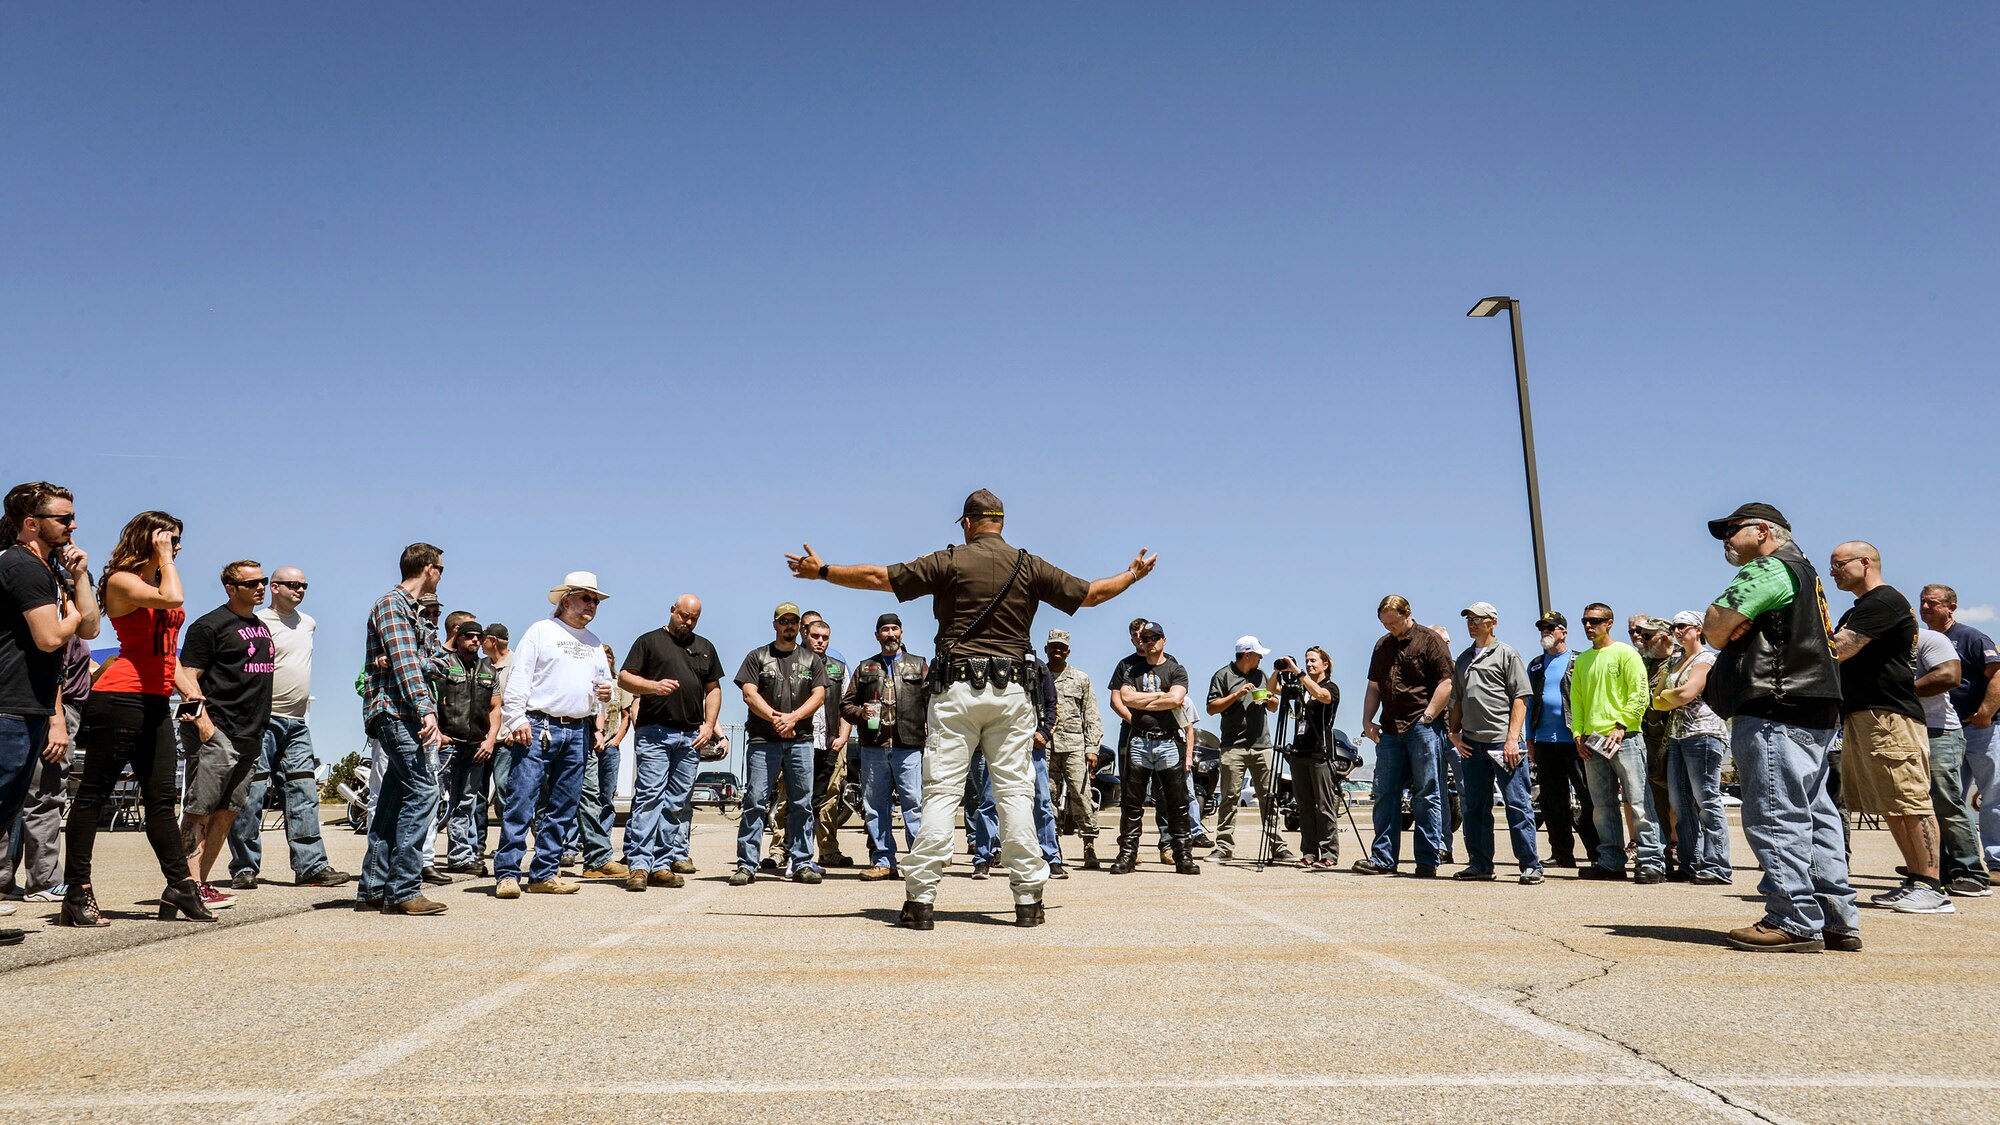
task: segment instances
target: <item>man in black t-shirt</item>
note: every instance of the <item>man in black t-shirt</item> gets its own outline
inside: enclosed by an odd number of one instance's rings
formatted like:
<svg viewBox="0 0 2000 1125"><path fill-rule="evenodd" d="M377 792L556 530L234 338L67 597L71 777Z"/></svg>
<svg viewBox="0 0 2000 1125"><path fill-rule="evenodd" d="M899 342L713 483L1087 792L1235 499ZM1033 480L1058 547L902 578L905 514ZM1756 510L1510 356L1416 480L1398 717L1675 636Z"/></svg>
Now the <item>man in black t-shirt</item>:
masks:
<svg viewBox="0 0 2000 1125"><path fill-rule="evenodd" d="M738 837L738 869L728 878L732 887L753 883L758 867L769 804L781 775L792 811L786 826L788 860L794 882L820 884L823 874L813 855L815 822L811 812L814 756L812 735L814 722L824 705L828 686L824 659L799 643L800 609L787 601L774 609L774 642L747 653L734 678L748 706L745 797Z"/></svg>
<svg viewBox="0 0 2000 1125"><path fill-rule="evenodd" d="M59 682L63 651L73 637L87 627L86 638L95 635L97 615L84 553L69 542L76 521L71 493L46 482L29 482L8 491L0 524L0 829L13 824L42 759L57 760L66 752L70 734L62 716ZM79 591L66 614L53 565L62 565ZM0 945L19 944L24 938L23 930L0 928Z"/></svg>
<svg viewBox="0 0 2000 1125"><path fill-rule="evenodd" d="M184 701L202 704L192 719L182 719L182 747L189 761L183 803L183 835L195 843L189 862L204 902L212 908L233 905L233 897L210 886L208 880L213 864L225 848L233 817L246 810L250 784L271 712L275 648L267 624L255 615L269 584L257 561L241 560L226 565L221 576L229 601L188 625L175 675L176 686Z"/></svg>
<svg viewBox="0 0 2000 1125"><path fill-rule="evenodd" d="M1164 628L1149 620L1139 624L1140 659L1122 668L1116 696L1130 716L1130 742L1125 754L1127 768L1122 787L1119 852L1110 869L1111 874L1128 874L1137 866L1145 798L1149 784L1157 783L1155 801L1167 812L1172 830L1167 843L1178 874L1198 874L1200 869L1192 860L1187 839L1190 829L1186 773L1192 765L1192 745L1182 736L1185 728L1180 716L1187 705L1188 675L1184 667L1165 653Z"/></svg>
<svg viewBox="0 0 2000 1125"><path fill-rule="evenodd" d="M1871 903L1905 913L1955 913L1955 908L1939 882L1941 860L1937 825L1930 793L1928 742L1923 709L1915 688L1916 617L1907 599L1882 579L1880 553L1867 542L1851 541L1834 548L1829 570L1840 590L1856 595L1856 603L1840 618L1832 637L1835 659L1840 662L1843 724L1843 790L1849 807L1884 817L1905 861L1906 880L1899 888L1871 897Z"/></svg>
<svg viewBox="0 0 2000 1125"><path fill-rule="evenodd" d="M634 642L619 673L619 684L640 699L634 745L635 772L632 805L625 838L626 888L635 892L651 886L679 887L695 869L690 857L691 798L703 751L716 743L721 699L721 659L710 641L694 632L703 605L694 594L683 594L673 603L667 625L644 634Z"/></svg>

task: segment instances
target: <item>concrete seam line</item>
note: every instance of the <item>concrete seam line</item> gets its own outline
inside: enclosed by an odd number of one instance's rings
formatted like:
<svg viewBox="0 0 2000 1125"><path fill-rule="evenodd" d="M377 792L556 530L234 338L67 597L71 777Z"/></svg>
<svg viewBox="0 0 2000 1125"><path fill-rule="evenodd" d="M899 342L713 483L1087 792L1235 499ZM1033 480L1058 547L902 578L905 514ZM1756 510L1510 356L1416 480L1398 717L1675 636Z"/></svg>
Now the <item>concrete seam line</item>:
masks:
<svg viewBox="0 0 2000 1125"><path fill-rule="evenodd" d="M574 1085L510 1084L501 1095L489 1084L375 1092L347 1090L323 1095L349 1101L400 1100L449 1100L495 1096L510 1097L722 1095L795 1095L799 1094L915 1091L956 1093L1176 1089L1506 1088L1671 1087L1671 1080L1630 1075L1517 1073L1375 1075L1226 1075L1197 1078L1040 1080L1036 1079L938 1079L931 1077L886 1078L879 1081L788 1082L745 1080L653 1082L585 1082ZM160 1105L230 1105L281 1100L295 1091L269 1088L10 1098L6 1104L24 1112L65 1108L130 1108ZM1933 1077L1906 1075L1705 1075L1706 1083L1727 1087L2000 1090L2000 1079Z"/></svg>
<svg viewBox="0 0 2000 1125"><path fill-rule="evenodd" d="M1479 992L1390 955L1350 943L1311 926L1260 909L1217 891L1201 890L1202 895L1245 914L1314 941L1330 945L1385 972L1429 988L1457 1002L1539 1038L1615 1064L1634 1077L1642 1077L1696 1105L1736 1122L1765 1122L1773 1119L1735 1104L1715 1092L1659 1064L1598 1037L1569 1028L1536 1013Z"/></svg>
<svg viewBox="0 0 2000 1125"><path fill-rule="evenodd" d="M349 1094L343 1087L349 1082L376 1074L502 1006L538 984L549 973L567 971L587 961L597 951L610 948L636 936L641 929L661 923L720 894L719 888L711 888L680 898L669 907L593 943L587 951L565 953L529 971L513 981L457 1005L410 1032L375 1047L321 1075L313 1090L286 1093L250 1106L237 1119L243 1122L280 1122L288 1120L321 1101Z"/></svg>

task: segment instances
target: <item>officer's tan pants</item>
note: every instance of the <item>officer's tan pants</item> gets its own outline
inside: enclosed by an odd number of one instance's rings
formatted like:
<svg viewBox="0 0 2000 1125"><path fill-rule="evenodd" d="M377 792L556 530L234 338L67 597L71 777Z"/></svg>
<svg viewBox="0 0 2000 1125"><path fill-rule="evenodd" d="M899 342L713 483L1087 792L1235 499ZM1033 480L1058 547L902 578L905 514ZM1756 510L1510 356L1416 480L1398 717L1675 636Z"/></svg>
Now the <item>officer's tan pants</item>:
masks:
<svg viewBox="0 0 2000 1125"><path fill-rule="evenodd" d="M1001 864L1007 869L1016 904L1040 902L1049 871L1036 840L1033 819L1034 776L1030 754L1036 717L1024 686L1016 683L999 690L990 685L977 691L960 681L933 695L929 707L929 742L923 757L922 825L906 860L906 897L912 901L933 903L937 883L952 858L955 826L973 750L984 751L989 768L999 824Z"/></svg>

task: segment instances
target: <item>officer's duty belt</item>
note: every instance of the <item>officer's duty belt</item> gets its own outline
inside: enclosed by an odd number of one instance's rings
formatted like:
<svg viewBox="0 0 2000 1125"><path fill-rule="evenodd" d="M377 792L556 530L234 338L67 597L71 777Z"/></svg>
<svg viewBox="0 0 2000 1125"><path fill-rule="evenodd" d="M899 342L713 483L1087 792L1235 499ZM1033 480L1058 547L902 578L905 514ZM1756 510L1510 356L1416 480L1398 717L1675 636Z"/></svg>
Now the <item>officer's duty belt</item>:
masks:
<svg viewBox="0 0 2000 1125"><path fill-rule="evenodd" d="M976 690L985 688L989 681L997 688L1004 688L1011 683L1026 683L1028 670L1025 662L1004 658L975 658L956 658L938 665L943 685L961 682L967 683Z"/></svg>

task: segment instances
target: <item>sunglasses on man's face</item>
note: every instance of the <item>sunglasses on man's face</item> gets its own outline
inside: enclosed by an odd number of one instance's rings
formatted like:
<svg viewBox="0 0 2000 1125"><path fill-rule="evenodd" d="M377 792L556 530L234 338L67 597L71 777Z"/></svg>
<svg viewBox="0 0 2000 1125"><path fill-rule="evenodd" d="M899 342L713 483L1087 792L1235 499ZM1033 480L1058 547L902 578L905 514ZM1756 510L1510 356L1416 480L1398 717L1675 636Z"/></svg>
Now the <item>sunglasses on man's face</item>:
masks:
<svg viewBox="0 0 2000 1125"><path fill-rule="evenodd" d="M73 513L67 514L40 514L31 518L56 522L65 526L69 526L74 524L77 516Z"/></svg>
<svg viewBox="0 0 2000 1125"><path fill-rule="evenodd" d="M269 580L264 578L247 580L232 580L228 584L234 587L243 588L263 588L269 584Z"/></svg>
<svg viewBox="0 0 2000 1125"><path fill-rule="evenodd" d="M1612 618L1604 618L1586 617L1581 620L1587 626L1604 626L1611 624Z"/></svg>
<svg viewBox="0 0 2000 1125"><path fill-rule="evenodd" d="M1538 633L1547 634L1554 632L1563 627L1549 624L1541 624L1537 626Z"/></svg>
<svg viewBox="0 0 2000 1125"><path fill-rule="evenodd" d="M296 590L302 592L306 591L308 587L308 583L303 581L285 581L280 580L273 581L272 585Z"/></svg>

